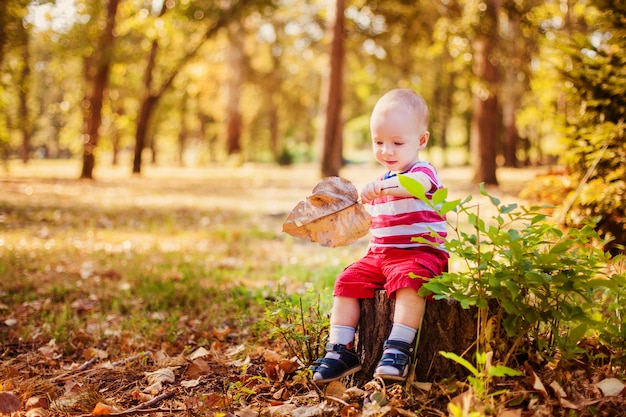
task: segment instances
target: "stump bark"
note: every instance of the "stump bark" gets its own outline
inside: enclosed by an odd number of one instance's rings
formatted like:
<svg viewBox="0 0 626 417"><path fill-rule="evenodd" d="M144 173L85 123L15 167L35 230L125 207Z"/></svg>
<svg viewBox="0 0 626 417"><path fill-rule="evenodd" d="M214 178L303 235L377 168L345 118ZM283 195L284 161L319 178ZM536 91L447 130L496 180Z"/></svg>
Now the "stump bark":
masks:
<svg viewBox="0 0 626 417"><path fill-rule="evenodd" d="M463 378L468 374L467 370L458 364L439 355L439 351L453 352L461 356L476 339L476 309L463 309L456 300L439 300L427 303L416 351L415 380L425 382L434 382L449 378ZM361 386L370 381L376 366L382 354L383 344L392 328L394 301L387 298L384 291L378 291L373 298L361 300L361 314L355 340L356 350L361 360L362 370L352 375L349 381L351 385ZM472 349L463 356L471 361Z"/></svg>

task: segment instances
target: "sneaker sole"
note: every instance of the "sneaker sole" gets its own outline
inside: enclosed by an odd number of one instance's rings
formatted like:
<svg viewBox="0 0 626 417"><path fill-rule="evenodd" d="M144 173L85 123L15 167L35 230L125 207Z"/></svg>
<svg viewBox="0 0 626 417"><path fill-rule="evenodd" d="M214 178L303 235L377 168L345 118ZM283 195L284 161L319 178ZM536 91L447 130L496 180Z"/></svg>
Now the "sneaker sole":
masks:
<svg viewBox="0 0 626 417"><path fill-rule="evenodd" d="M384 380L390 380L400 382L404 382L407 380L408 376L393 375L385 374L380 374L374 373L374 378L378 377L383 379Z"/></svg>
<svg viewBox="0 0 626 417"><path fill-rule="evenodd" d="M311 381L317 384L321 384L330 382L338 380L342 378L353 374L361 370L363 366L359 365L357 366L352 368L345 371L345 372L338 376L333 378L329 378L320 380L315 380Z"/></svg>

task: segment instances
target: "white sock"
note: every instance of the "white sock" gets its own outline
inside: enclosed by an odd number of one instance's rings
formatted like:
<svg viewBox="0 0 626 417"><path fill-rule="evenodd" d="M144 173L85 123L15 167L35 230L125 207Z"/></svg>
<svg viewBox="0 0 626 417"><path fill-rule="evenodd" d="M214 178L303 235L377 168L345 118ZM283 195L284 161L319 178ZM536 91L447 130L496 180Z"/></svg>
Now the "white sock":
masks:
<svg viewBox="0 0 626 417"><path fill-rule="evenodd" d="M338 325L331 325L329 332L329 343L334 344L338 344L347 345L352 342L353 342L355 334L355 328L350 326ZM338 359L340 355L336 352L327 352L325 357L333 359Z"/></svg>
<svg viewBox="0 0 626 417"><path fill-rule="evenodd" d="M397 323L394 323L391 331L389 335L388 340L400 341L404 342L412 344L417 333L417 329L412 328L408 326ZM381 366L376 369L376 373L388 375L400 375L400 371L392 366ZM403 353L399 350L394 348L389 348L384 350L383 354L386 353Z"/></svg>
<svg viewBox="0 0 626 417"><path fill-rule="evenodd" d="M395 340L404 342L408 343L412 343L417 333L417 329L398 323L394 323L388 338L388 340Z"/></svg>

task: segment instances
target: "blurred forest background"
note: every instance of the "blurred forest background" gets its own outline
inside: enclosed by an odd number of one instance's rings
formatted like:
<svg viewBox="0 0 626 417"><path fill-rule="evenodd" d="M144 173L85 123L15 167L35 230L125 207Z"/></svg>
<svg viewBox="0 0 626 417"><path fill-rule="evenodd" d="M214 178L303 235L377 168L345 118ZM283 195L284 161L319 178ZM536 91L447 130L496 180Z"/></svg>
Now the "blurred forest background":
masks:
<svg viewBox="0 0 626 417"><path fill-rule="evenodd" d="M476 181L497 185L497 168L560 163L564 174L547 186L562 191L557 201L580 184L589 186L587 196L579 190L578 201L583 218L610 213L611 235L623 234L626 151L624 141L626 34L626 7L621 0L423 0L419 1L313 0L55 0L3 0L0 4L0 151L5 159L82 158L81 178L94 178L96 164L128 164L129 173L141 174L142 164L160 162L192 166L224 162L239 164L248 161L284 164L317 161L322 176L337 175L346 162L371 162L368 116L377 98L390 88L407 87L420 92L431 106L431 140L427 157L439 166L472 164Z"/></svg>

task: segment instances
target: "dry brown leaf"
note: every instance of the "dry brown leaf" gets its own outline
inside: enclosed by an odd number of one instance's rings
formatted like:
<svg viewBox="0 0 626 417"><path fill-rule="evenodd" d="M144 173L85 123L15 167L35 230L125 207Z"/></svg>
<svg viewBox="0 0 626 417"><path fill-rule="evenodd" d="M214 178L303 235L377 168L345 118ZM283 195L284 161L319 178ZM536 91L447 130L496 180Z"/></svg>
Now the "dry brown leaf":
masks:
<svg viewBox="0 0 626 417"><path fill-rule="evenodd" d="M49 400L45 397L30 397L27 401L25 407L26 410L28 410L36 408L48 408L49 406Z"/></svg>
<svg viewBox="0 0 626 417"><path fill-rule="evenodd" d="M616 378L607 378L595 384L602 392L604 396L618 396L624 389L626 385L623 382Z"/></svg>
<svg viewBox="0 0 626 417"><path fill-rule="evenodd" d="M43 408L39 407L35 408L33 408L28 410L24 415L26 416L24 417L47 417L51 415L51 413L47 410Z"/></svg>
<svg viewBox="0 0 626 417"><path fill-rule="evenodd" d="M86 349L83 352L82 357L87 360L94 358L103 359L107 359L108 355L108 353L104 350L99 349L91 347Z"/></svg>
<svg viewBox="0 0 626 417"><path fill-rule="evenodd" d="M281 404L283 405L274 406L270 406L268 409L269 413L271 417L275 417L292 416L292 414L296 407L294 404Z"/></svg>
<svg viewBox="0 0 626 417"><path fill-rule="evenodd" d="M220 329L214 328L212 329L212 333L217 339L221 341L225 339L227 335L231 332L231 329L228 327Z"/></svg>
<svg viewBox="0 0 626 417"><path fill-rule="evenodd" d="M247 406L243 408L234 412L235 416L240 417L258 417L259 413L256 411Z"/></svg>
<svg viewBox="0 0 626 417"><path fill-rule="evenodd" d="M349 245L367 233L371 225L371 217L358 201L358 193L354 185L347 180L339 177L328 177L320 181L313 190L312 195L305 200L299 202L289 215L283 225L283 231L293 236L321 244L323 246L333 247Z"/></svg>
<svg viewBox="0 0 626 417"><path fill-rule="evenodd" d="M152 399L154 397L150 395L143 393L136 389L134 389L131 395L133 399L142 402L146 402Z"/></svg>
<svg viewBox="0 0 626 417"><path fill-rule="evenodd" d="M208 350L203 347L200 347L193 352L192 352L189 358L191 360L193 360L201 358L210 354L210 351Z"/></svg>
<svg viewBox="0 0 626 417"><path fill-rule="evenodd" d="M290 374L294 372L299 368L300 368L300 365L295 361L285 359L280 361L278 365L285 373L286 374Z"/></svg>
<svg viewBox="0 0 626 417"><path fill-rule="evenodd" d="M264 358L266 362L274 362L274 363L282 361L282 357L276 352L272 350L268 349L267 348L263 354L263 358Z"/></svg>
<svg viewBox="0 0 626 417"><path fill-rule="evenodd" d="M185 374L186 379L195 379L201 376L208 375L211 369L210 364L206 360L202 359L195 359L190 365Z"/></svg>
<svg viewBox="0 0 626 417"><path fill-rule="evenodd" d="M562 398L559 398L560 405L564 408L573 409L578 410L580 407L566 399L561 397Z"/></svg>
<svg viewBox="0 0 626 417"><path fill-rule="evenodd" d="M341 417L356 417L360 415L358 408L353 405L346 405L348 406L344 406L341 410Z"/></svg>
<svg viewBox="0 0 626 417"><path fill-rule="evenodd" d="M549 385L555 392L559 397L563 398L567 397L567 395L563 388L561 387L559 383L555 380Z"/></svg>
<svg viewBox="0 0 626 417"><path fill-rule="evenodd" d="M163 383L173 383L175 380L175 376L173 372L170 368L161 368L156 371L152 372L148 372L144 373L146 376L149 384L153 384L158 382Z"/></svg>
<svg viewBox="0 0 626 417"><path fill-rule="evenodd" d="M198 379L194 379L192 380L185 380L181 381L180 385L183 387L188 388L192 388L197 386L201 383L200 382Z"/></svg>
<svg viewBox="0 0 626 417"><path fill-rule="evenodd" d="M12 413L16 411L20 408L20 402L19 398L10 392L0 392L0 413L4 413L8 414Z"/></svg>
<svg viewBox="0 0 626 417"><path fill-rule="evenodd" d="M337 381L331 381L326 388L325 393L328 397L329 396L337 398L342 398L346 390L346 387L341 382Z"/></svg>
<svg viewBox="0 0 626 417"><path fill-rule="evenodd" d="M507 410L502 410L498 413L497 417L521 417L522 415L522 410L520 409L505 409Z"/></svg>
<svg viewBox="0 0 626 417"><path fill-rule="evenodd" d="M544 385L538 376L535 372L532 372L533 378L533 388L537 391L539 392L546 397L548 397L548 394Z"/></svg>
<svg viewBox="0 0 626 417"><path fill-rule="evenodd" d="M73 391L77 391L80 387L81 389L82 384L78 383L73 380L67 380L64 384L64 388L65 394L67 394Z"/></svg>
<svg viewBox="0 0 626 417"><path fill-rule="evenodd" d="M92 411L91 414L96 415L111 414L119 412L120 411L109 405L98 402Z"/></svg>

